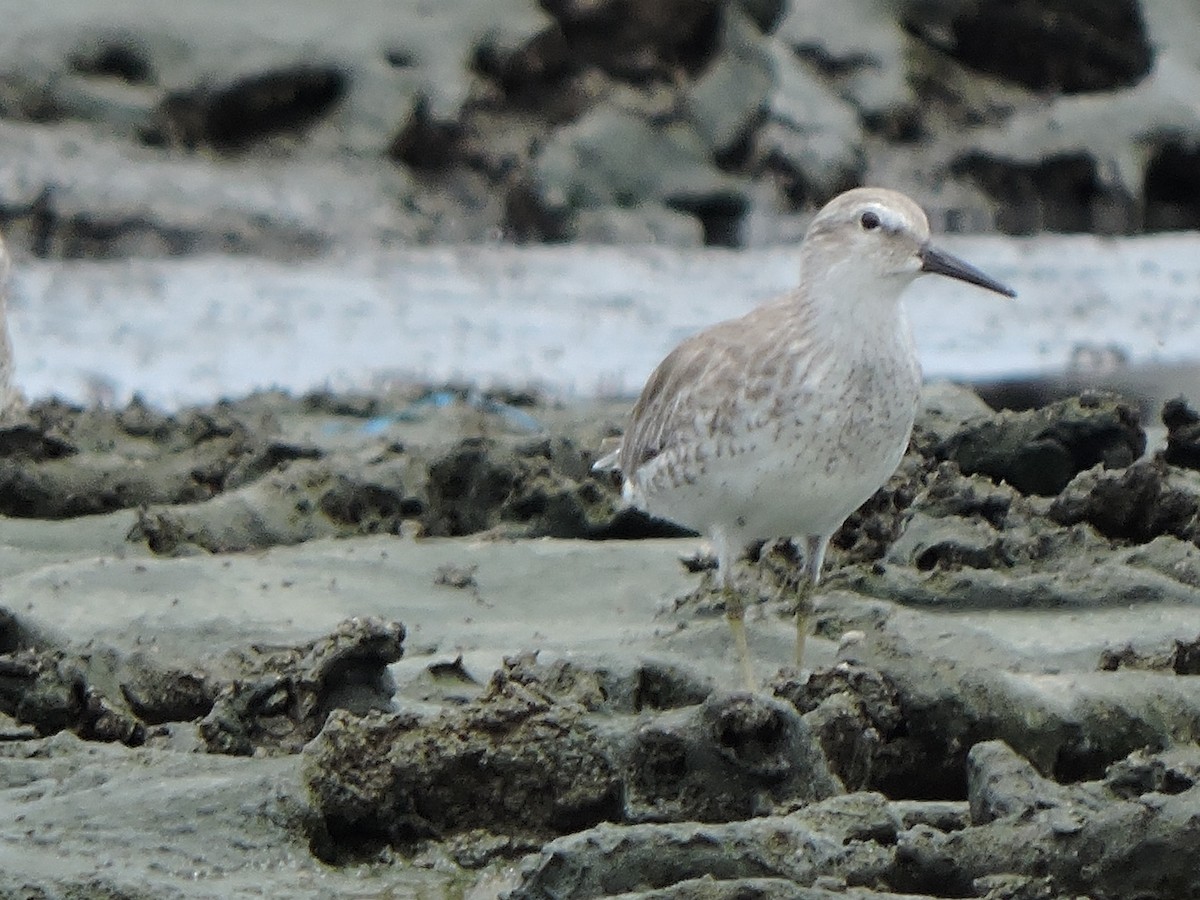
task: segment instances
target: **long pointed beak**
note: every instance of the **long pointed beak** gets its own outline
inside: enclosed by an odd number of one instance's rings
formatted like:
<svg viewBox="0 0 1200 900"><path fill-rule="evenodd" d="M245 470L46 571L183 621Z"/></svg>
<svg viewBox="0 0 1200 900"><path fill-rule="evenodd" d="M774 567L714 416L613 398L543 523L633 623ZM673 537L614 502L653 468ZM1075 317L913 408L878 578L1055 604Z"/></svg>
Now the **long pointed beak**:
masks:
<svg viewBox="0 0 1200 900"><path fill-rule="evenodd" d="M958 258L926 243L919 251L922 272L943 275L976 285L1009 297L1015 297L1017 292L992 278L973 266Z"/></svg>

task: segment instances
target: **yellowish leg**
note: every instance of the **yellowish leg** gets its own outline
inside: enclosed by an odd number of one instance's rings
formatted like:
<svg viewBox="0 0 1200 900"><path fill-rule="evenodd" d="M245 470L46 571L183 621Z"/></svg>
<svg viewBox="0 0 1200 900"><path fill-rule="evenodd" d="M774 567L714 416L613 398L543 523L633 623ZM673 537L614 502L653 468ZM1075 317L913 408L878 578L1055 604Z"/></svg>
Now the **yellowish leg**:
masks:
<svg viewBox="0 0 1200 900"><path fill-rule="evenodd" d="M796 627L795 662L797 669L802 668L805 644L811 616L814 607L813 596L816 587L820 580L821 571L830 536L826 535L805 537L805 577L802 584L798 589L797 599L795 607Z"/></svg>
<svg viewBox="0 0 1200 900"><path fill-rule="evenodd" d="M799 588L795 611L796 638L795 643L795 664L798 670L802 667L806 639L813 607L812 597L815 586L812 582L806 579Z"/></svg>
<svg viewBox="0 0 1200 900"><path fill-rule="evenodd" d="M741 598L732 587L727 587L723 590L727 618L733 639L735 651L744 687L753 693L757 688L750 657L746 630L744 622L744 605Z"/></svg>

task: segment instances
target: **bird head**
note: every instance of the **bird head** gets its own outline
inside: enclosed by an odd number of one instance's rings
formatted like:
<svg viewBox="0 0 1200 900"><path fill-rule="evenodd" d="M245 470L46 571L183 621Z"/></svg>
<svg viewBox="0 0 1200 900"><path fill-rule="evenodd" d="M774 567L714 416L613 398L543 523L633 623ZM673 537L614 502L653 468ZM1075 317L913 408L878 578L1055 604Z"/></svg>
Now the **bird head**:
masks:
<svg viewBox="0 0 1200 900"><path fill-rule="evenodd" d="M805 237L803 251L807 257L819 257L806 265L808 271L825 270L845 280L852 270L855 281L894 286L896 294L921 274L937 274L963 281L1011 297L1016 296L1013 290L966 262L932 244L928 218L915 202L899 192L878 188L858 188L840 194L821 209L811 224Z"/></svg>

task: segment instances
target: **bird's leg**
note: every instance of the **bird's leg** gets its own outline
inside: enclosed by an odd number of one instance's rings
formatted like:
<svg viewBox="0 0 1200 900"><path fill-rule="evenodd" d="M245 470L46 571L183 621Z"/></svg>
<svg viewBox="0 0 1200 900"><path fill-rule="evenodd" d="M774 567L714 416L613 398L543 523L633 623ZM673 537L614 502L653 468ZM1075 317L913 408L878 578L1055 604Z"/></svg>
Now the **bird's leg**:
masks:
<svg viewBox="0 0 1200 900"><path fill-rule="evenodd" d="M731 545L724 535L718 533L712 537L718 561L717 576L725 606L725 613L733 639L734 647L743 684L748 691L754 692L757 687L751 663L746 630L744 622L745 606L742 597L737 591L733 582L733 573L736 557Z"/></svg>
<svg viewBox="0 0 1200 900"><path fill-rule="evenodd" d="M743 600L734 587L726 581L722 590L724 599L726 616L733 638L734 646L743 683L748 691L754 692L757 687L751 662L744 619L745 612Z"/></svg>
<svg viewBox="0 0 1200 900"><path fill-rule="evenodd" d="M823 562L830 536L806 536L805 543L804 575L802 583L798 589L795 607L796 638L795 647L795 663L798 670L802 665L805 645L809 622L813 608L813 595L819 581Z"/></svg>
<svg viewBox="0 0 1200 900"><path fill-rule="evenodd" d="M812 596L815 585L806 577L804 581L798 588L795 610L795 624L796 628L795 649L795 664L798 670L802 665L810 615L813 607L812 602Z"/></svg>

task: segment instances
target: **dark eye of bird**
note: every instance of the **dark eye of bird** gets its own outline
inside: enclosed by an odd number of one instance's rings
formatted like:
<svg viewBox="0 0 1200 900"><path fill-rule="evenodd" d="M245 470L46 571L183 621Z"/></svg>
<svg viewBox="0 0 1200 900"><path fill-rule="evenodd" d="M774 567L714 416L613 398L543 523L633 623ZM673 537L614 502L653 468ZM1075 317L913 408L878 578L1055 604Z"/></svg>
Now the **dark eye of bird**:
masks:
<svg viewBox="0 0 1200 900"><path fill-rule="evenodd" d="M864 230L873 230L879 227L881 223L879 216L875 212L867 211L861 214L860 223Z"/></svg>

